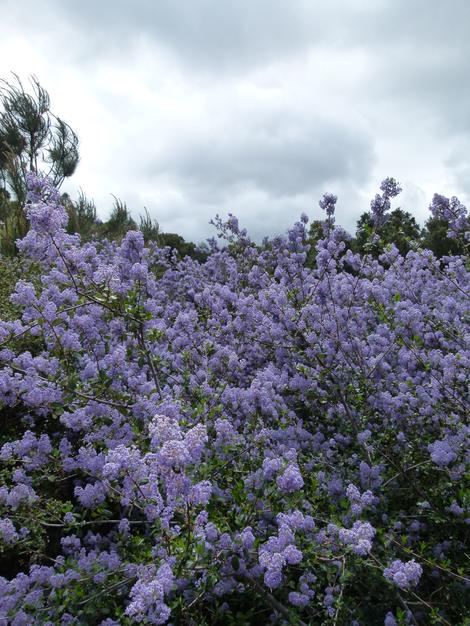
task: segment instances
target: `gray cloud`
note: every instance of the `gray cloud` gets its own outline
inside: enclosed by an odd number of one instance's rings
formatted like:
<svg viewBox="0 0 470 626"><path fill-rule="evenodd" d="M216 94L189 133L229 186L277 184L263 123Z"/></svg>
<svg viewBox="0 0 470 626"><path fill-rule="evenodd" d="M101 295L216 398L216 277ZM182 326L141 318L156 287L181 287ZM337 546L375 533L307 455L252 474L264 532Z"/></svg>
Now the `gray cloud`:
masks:
<svg viewBox="0 0 470 626"><path fill-rule="evenodd" d="M115 0L44 0L0 0L4 36L0 42L0 76L12 71L35 72L50 93L55 110L72 124L82 140L82 163L67 188L71 190L80 185L101 204L104 217L110 205L110 192L124 198L138 213L145 205L164 227L198 240L211 232L206 223L217 211L230 210L240 215L241 221L260 236L287 227L302 211L315 206L324 190L339 193L339 216L350 229L385 175L395 175L405 187L400 206L414 211L422 222L433 190L469 197L470 85L466 77L470 47L470 4L465 0L444 3L439 0L332 0L326 4L305 0L241 0L232 3L213 0Z"/></svg>
<svg viewBox="0 0 470 626"><path fill-rule="evenodd" d="M189 3L178 0L120 0L96 2L92 0L50 0L44 10L85 35L87 44L82 46L83 55L106 53L109 46L123 50L143 38L147 39L169 49L185 63L205 69L246 67L276 59L307 45L315 38L320 38L323 28L317 11L312 12L307 1L302 0L291 3L287 11L285 2L281 0L240 0L236 2L218 2L214 0L193 0ZM34 5L28 1L28 6L34 11ZM80 42L71 42L72 47L76 45L80 46Z"/></svg>
<svg viewBox="0 0 470 626"><path fill-rule="evenodd" d="M363 132L355 130L344 124L315 117L305 120L290 120L286 115L268 122L261 120L257 123L253 120L242 129L229 129L222 135L201 138L196 142L181 143L169 154L153 165L149 172L165 169L180 184L200 189L204 194L222 190L233 191L255 188L273 197L289 197L311 191L320 184L338 180L354 180L364 182L370 173L373 157L370 138Z"/></svg>

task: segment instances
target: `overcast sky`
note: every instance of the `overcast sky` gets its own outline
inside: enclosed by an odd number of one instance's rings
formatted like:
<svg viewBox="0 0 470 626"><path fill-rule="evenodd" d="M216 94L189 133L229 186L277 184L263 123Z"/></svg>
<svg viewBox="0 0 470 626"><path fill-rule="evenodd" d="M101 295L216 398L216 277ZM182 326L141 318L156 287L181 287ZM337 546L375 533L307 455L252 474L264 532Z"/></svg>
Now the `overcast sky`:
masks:
<svg viewBox="0 0 470 626"><path fill-rule="evenodd" d="M255 238L284 231L304 211L313 219L322 217L317 202L326 190L338 194L338 221L350 231L385 176L394 176L405 190L394 202L424 222L433 192L456 195L468 206L470 189L470 0L139 0L0 0L0 77L8 78L12 70L25 80L34 73L51 96L52 111L68 122L80 137L81 161L75 175L63 187L74 197L80 187L96 202L101 218L108 216L113 194L126 201L136 218L145 206L166 232L177 232L198 243L214 233L208 222L216 214L235 213Z"/></svg>

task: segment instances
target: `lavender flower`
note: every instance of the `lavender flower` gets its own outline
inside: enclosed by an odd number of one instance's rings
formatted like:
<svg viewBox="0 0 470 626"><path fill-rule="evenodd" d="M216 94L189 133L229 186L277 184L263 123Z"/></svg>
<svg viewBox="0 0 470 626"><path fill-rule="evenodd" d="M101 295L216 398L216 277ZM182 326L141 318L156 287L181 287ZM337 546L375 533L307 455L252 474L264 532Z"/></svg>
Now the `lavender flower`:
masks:
<svg viewBox="0 0 470 626"><path fill-rule="evenodd" d="M428 446L431 456L432 461L436 464L443 467L447 466L457 458L457 453L448 440L438 440Z"/></svg>
<svg viewBox="0 0 470 626"><path fill-rule="evenodd" d="M276 481L278 486L282 491L287 493L291 493L298 490L302 488L304 484L304 482L299 470L298 466L294 464L289 464L282 474L277 477Z"/></svg>
<svg viewBox="0 0 470 626"><path fill-rule="evenodd" d="M333 194L329 193L325 193L319 203L320 208L326 212L329 219L334 215L336 202L337 202L337 196Z"/></svg>
<svg viewBox="0 0 470 626"><path fill-rule="evenodd" d="M122 619L135 623L196 622L210 609L219 621L242 606L256 606L255 585L262 585L299 618L313 597L324 621L347 608L351 624L367 609L354 590L372 584L378 605L390 607L389 581L406 591L426 576L417 563L397 561L401 553L390 537L401 532L410 546L422 540L423 558L450 561L452 571L463 571L468 505L462 491L469 462L470 436L467 414L469 355L468 302L462 295L470 290L469 262L461 255L437 260L429 250L410 251L404 258L393 245L377 257L348 251L348 235L334 224L335 196L326 193L319 205L327 212L322 237L311 251L304 215L285 233L255 246L234 218L215 221L227 249L211 242L211 253L203 263L156 245L145 246L141 232L128 232L121 242L84 243L65 231L66 217L58 194L48 182L31 183L28 210L33 227L18 247L40 266L40 277L19 282L12 297L19 319L0 320L0 405L7 420L1 448L0 543L11 555L21 541L20 573L0 579L0 618L19 625L79 623L78 607L96 606L97 619L110 626ZM422 589L433 588L433 607L445 610L450 622L461 622L461 609L448 603L448 595L465 599L461 579L447 578L436 566ZM455 199L437 198L433 209L448 221L450 233L462 242L468 230L465 208ZM376 228L383 224L400 185L387 178L371 208ZM390 564L384 572L360 566L374 549ZM44 561L43 544L51 532L57 538L53 561ZM430 510L447 523L429 527ZM342 572L358 584L340 587ZM397 621L391 612L384 617L387 626ZM415 499L419 490L430 502ZM406 473L396 471L406 460Z"/></svg>
<svg viewBox="0 0 470 626"><path fill-rule="evenodd" d="M420 579L423 571L421 567L414 559L405 563L399 560L394 560L389 567L384 570L384 577L389 580L402 589L406 589L412 586L416 586Z"/></svg>
<svg viewBox="0 0 470 626"><path fill-rule="evenodd" d="M382 192L382 195L377 194L371 202L371 211L373 222L376 228L378 228L384 224L387 218L386 214L391 208L390 199L398 195L403 190L396 181L395 179L388 177L382 181L380 188Z"/></svg>
<svg viewBox="0 0 470 626"><path fill-rule="evenodd" d="M289 602L294 606L298 607L302 607L302 608L308 605L310 601L310 597L306 595L298 592L293 591L295 592L290 592L288 596Z"/></svg>
<svg viewBox="0 0 470 626"><path fill-rule="evenodd" d="M14 525L10 519L0 519L0 540L4 542L5 544L10 545L15 543L18 541L19 537Z"/></svg>

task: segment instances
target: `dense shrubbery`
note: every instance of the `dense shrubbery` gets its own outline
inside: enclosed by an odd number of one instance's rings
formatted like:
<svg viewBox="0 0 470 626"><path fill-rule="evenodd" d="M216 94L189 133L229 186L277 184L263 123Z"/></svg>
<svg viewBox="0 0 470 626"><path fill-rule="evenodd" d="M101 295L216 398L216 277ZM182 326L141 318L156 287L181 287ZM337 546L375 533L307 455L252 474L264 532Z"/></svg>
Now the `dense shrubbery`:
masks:
<svg viewBox="0 0 470 626"><path fill-rule="evenodd" d="M0 322L0 400L2 407L0 530L3 571L0 580L0 624L197 624L467 624L470 607L467 542L470 528L468 395L470 274L464 255L437 260L428 250L409 251L405 258L390 244L379 257L358 255L346 247L344 231L334 225L335 197L327 194L320 203L327 215L316 251L315 270L305 267L308 250L305 218L259 250L232 219L215 223L229 245L220 251L215 243L207 262L172 257L167 249L145 248L142 233L130 231L119 245L80 244L79 237L65 233L67 217L55 190L44 181L32 181L28 214L32 228L19 247L43 268L40 288L20 280L11 301L23 311L20 320ZM465 247L469 221L462 206L438 196L432 206L437 218L446 220L452 233ZM377 249L390 201L400 188L389 178L372 204L370 245ZM20 351L17 341L34 337L34 352Z"/></svg>
<svg viewBox="0 0 470 626"><path fill-rule="evenodd" d="M157 221L151 218L146 210L140 217L140 223L137 225L125 203L116 198L108 219L103 222L98 218L94 202L86 197L81 191L78 197L74 202L66 193L61 196L61 202L66 210L68 218L67 230L69 234L79 233L82 243L101 241L105 239L118 242L131 230L139 230L142 234L146 243L154 242L161 247L169 247L180 256L189 256L203 262L207 257L208 251L204 244L198 246L191 242L187 242L179 234L162 232ZM23 206L9 198L4 189L0 188L0 258L10 258L14 259L18 256L17 242L21 233L25 234L29 230ZM14 267L17 262L12 261Z"/></svg>

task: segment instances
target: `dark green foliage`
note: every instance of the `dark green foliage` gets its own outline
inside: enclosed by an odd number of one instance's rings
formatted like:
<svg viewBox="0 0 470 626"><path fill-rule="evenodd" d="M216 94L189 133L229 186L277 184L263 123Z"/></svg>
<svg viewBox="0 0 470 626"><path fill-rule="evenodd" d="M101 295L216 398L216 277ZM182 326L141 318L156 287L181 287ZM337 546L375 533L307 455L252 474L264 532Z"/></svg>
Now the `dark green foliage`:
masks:
<svg viewBox="0 0 470 626"><path fill-rule="evenodd" d="M352 247L355 252L365 253L380 254L384 245L394 243L403 256L413 247L413 244L418 245L421 234L421 230L415 219L410 213L398 208L389 214L389 218L380 229L380 242L375 246L370 244L370 237L373 231L373 224L371 214L367 212L363 213L357 223L357 227L355 239L353 240Z"/></svg>
<svg viewBox="0 0 470 626"><path fill-rule="evenodd" d="M177 252L181 257L190 256L190 257L203 262L208 256L208 251L196 246L193 242L187 242L180 235L172 233L161 233L159 239L159 243L161 247L167 246Z"/></svg>
<svg viewBox="0 0 470 626"><path fill-rule="evenodd" d="M149 214L146 208L144 208L145 214L140 216L140 222L139 229L142 233L144 237L145 242L153 241L158 242L160 233L159 232L159 225L157 221L152 219Z"/></svg>
<svg viewBox="0 0 470 626"><path fill-rule="evenodd" d="M133 230L137 229L137 226L131 215L126 203L113 196L115 200L113 208L109 219L105 222L100 230L100 234L108 239L119 240L125 235L128 230Z"/></svg>
<svg viewBox="0 0 470 626"><path fill-rule="evenodd" d="M27 232L28 226L22 205L17 201L11 200L8 193L3 189L0 194L0 253L5 255L12 256L16 255L16 246L15 241Z"/></svg>
<svg viewBox="0 0 470 626"><path fill-rule="evenodd" d="M435 255L440 258L440 257L448 255L465 254L464 248L458 240L449 238L447 237L448 225L447 221L439 219L431 216L425 223L425 228L423 232L423 240L422 245L426 248L432 250Z"/></svg>
<svg viewBox="0 0 470 626"><path fill-rule="evenodd" d="M109 219L101 225L96 224L92 230L98 237L104 237L111 240L120 241L125 234L130 230L140 230L144 237L145 243L154 242L160 247L170 247L171 251L176 253L181 257L189 256L200 261L204 261L207 257L207 252L193 243L185 241L180 235L173 233L166 233L160 232L160 228L157 220L152 219L146 208L144 214L140 216L140 223L138 227L126 204L126 203L115 197L114 205ZM91 210L87 215L90 221L94 219ZM84 207L88 201L83 200ZM77 232L83 232L79 229Z"/></svg>
<svg viewBox="0 0 470 626"><path fill-rule="evenodd" d="M310 225L309 229L309 233L308 242L310 245L310 249L308 253L306 265L311 268L315 267L316 247L317 242L324 237L324 228L323 230L324 221L320 220L314 220Z"/></svg>
<svg viewBox="0 0 470 626"><path fill-rule="evenodd" d="M22 276L22 266L19 259L13 259L2 257L0 257L0 319L16 319L20 310L19 308L14 306L10 301L10 296L14 289L16 283Z"/></svg>
<svg viewBox="0 0 470 626"><path fill-rule="evenodd" d="M96 208L94 201L87 198L84 192L81 189L77 201L72 201L67 194L63 194L62 199L69 215L69 220L67 230L70 233L79 233L83 240L90 240L97 232L99 225Z"/></svg>

